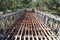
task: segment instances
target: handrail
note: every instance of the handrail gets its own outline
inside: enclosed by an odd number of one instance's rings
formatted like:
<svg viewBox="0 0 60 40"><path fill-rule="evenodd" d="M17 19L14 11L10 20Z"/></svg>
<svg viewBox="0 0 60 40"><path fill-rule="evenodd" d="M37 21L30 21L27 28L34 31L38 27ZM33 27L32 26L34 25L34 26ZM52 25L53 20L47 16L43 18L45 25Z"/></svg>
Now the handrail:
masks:
<svg viewBox="0 0 60 40"><path fill-rule="evenodd" d="M48 14L48 12L44 12L35 10L37 12L44 15L45 16L47 16L58 21L60 21L60 17L52 14Z"/></svg>
<svg viewBox="0 0 60 40"><path fill-rule="evenodd" d="M12 26L12 24L13 24L19 19L21 14L23 14L24 9L19 10L15 11L17 12L7 13L3 15L0 15L0 28L7 27L9 27L7 26L9 23L9 26Z"/></svg>
<svg viewBox="0 0 60 40"><path fill-rule="evenodd" d="M24 10L19 10L11 13L7 13L3 15L0 15L1 19L2 17L11 16L9 15L15 14Z"/></svg>

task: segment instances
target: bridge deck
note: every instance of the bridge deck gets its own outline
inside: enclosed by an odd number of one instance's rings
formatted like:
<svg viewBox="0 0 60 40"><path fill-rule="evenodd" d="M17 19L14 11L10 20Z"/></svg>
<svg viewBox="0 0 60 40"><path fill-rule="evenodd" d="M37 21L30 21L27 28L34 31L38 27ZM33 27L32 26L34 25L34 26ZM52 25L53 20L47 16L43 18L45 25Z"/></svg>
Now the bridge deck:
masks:
<svg viewBox="0 0 60 40"><path fill-rule="evenodd" d="M23 15L21 15L20 19L13 24L12 28L7 29L7 30L4 34L4 35L8 35L6 36L8 37L3 39L12 40L56 40L56 35L46 26L45 25L42 21L43 20L40 20L36 14L30 11L25 11Z"/></svg>

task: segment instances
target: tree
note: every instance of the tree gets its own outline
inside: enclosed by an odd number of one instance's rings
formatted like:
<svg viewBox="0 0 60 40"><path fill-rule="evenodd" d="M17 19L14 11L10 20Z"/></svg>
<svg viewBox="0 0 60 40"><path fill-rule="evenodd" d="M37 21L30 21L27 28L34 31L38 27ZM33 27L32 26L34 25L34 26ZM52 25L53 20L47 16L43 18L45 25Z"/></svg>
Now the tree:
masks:
<svg viewBox="0 0 60 40"><path fill-rule="evenodd" d="M33 1L31 0L21 0L21 5L22 3L24 7L25 7L31 3Z"/></svg>
<svg viewBox="0 0 60 40"><path fill-rule="evenodd" d="M0 11L3 11L5 13L7 9L7 0L0 0Z"/></svg>
<svg viewBox="0 0 60 40"><path fill-rule="evenodd" d="M58 9L58 8L60 5L60 3L58 1L54 0L53 1L54 5L55 4L57 11Z"/></svg>

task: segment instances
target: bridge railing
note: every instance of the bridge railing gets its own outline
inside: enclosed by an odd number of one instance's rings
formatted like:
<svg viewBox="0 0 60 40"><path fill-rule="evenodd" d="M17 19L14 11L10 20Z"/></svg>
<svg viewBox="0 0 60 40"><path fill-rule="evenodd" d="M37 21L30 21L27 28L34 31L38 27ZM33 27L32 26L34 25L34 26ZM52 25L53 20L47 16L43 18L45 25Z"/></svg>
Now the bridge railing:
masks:
<svg viewBox="0 0 60 40"><path fill-rule="evenodd" d="M39 11L35 10L36 13L43 22L50 28L51 28L51 30L55 31L55 29L58 33L60 30L60 17L58 16L54 16L56 15L49 14L46 12Z"/></svg>
<svg viewBox="0 0 60 40"><path fill-rule="evenodd" d="M21 16L23 12L22 13L23 10L24 9L20 10L19 10L15 12L9 13L3 14L5 15L0 15L0 28L6 28L12 26L12 24L16 23L14 22L16 21L20 18L20 14Z"/></svg>

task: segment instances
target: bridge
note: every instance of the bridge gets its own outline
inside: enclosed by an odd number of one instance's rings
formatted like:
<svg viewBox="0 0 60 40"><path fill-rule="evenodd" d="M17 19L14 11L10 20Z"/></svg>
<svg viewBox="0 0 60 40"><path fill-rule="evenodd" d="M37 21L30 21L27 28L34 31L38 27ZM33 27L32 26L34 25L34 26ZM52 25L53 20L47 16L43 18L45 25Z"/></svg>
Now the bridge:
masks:
<svg viewBox="0 0 60 40"><path fill-rule="evenodd" d="M47 13L48 12L44 12L36 10L32 11L32 9L21 9L23 10L19 10L15 12L3 15L0 16L0 29L3 29L3 31L4 32L0 33L3 40L60 40L56 37L60 36L57 34L60 34L59 31L60 33L60 28L59 30L60 26L59 28L60 24L60 18L57 16L52 15Z"/></svg>

